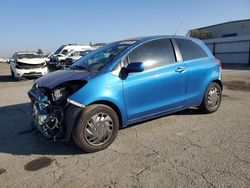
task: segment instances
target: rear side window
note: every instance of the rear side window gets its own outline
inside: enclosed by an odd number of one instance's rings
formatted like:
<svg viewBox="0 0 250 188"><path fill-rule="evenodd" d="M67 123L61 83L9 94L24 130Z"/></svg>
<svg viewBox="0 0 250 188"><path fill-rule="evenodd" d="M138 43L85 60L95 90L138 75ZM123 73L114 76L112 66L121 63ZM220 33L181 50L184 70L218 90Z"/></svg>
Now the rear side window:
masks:
<svg viewBox="0 0 250 188"><path fill-rule="evenodd" d="M161 40L157 40L145 43L134 50L129 54L129 58L130 62L142 62L144 65L144 69L147 70L153 69L162 66L169 64L175 63L175 56L173 50L172 45L169 39L159 39Z"/></svg>
<svg viewBox="0 0 250 188"><path fill-rule="evenodd" d="M183 60L185 61L195 59L206 57L207 57L207 55L205 51L198 45L192 41L191 40L183 39L175 39L176 42L179 47L180 51L182 55Z"/></svg>

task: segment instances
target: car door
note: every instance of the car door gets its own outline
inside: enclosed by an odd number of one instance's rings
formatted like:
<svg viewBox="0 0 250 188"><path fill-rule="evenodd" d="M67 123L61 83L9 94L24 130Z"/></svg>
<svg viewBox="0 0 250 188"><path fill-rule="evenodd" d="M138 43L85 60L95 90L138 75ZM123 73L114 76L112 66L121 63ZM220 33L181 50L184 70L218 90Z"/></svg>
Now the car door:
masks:
<svg viewBox="0 0 250 188"><path fill-rule="evenodd" d="M202 99L203 99L204 93L207 87L208 81L210 82L211 75L215 74L214 73L214 60L208 57L207 53L197 44L191 40L185 39L176 38L174 40L178 46L179 49L182 56L183 61L188 69L189 71L189 77L187 87L187 92L186 105L189 106L193 106L198 105L200 104Z"/></svg>
<svg viewBox="0 0 250 188"><path fill-rule="evenodd" d="M144 72L129 74L123 81L124 95L127 113L129 121L135 121L138 119L164 112L176 109L181 109L185 101L186 87L188 74L184 63L176 63L174 52L170 39L160 39L148 42L136 48L128 55L129 63L138 62L142 62L144 65Z"/></svg>

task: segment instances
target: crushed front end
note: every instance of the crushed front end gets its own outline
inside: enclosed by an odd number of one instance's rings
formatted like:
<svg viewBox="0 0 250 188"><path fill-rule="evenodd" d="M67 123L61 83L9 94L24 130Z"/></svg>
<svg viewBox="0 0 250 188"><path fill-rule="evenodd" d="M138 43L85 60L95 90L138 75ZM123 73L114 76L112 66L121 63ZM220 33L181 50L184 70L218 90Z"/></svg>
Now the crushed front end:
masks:
<svg viewBox="0 0 250 188"><path fill-rule="evenodd" d="M35 83L32 88L28 93L29 98L31 99L32 111L32 125L46 138L52 140L64 140L66 141L70 139L72 129L75 121L78 115L81 111L81 108L68 103L67 98L73 93L82 87L86 83L82 81L74 81L72 82L68 82L61 84L53 89L49 89L41 86Z"/></svg>

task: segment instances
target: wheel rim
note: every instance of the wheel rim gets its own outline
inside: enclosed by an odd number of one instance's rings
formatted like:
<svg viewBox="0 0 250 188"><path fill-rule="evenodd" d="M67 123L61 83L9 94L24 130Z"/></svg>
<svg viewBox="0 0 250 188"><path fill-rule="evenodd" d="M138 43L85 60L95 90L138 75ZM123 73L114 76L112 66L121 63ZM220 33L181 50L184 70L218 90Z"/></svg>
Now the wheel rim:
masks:
<svg viewBox="0 0 250 188"><path fill-rule="evenodd" d="M218 88L214 87L210 89L207 96L207 102L208 106L210 109L214 109L217 108L218 104L219 106L220 98L220 92Z"/></svg>
<svg viewBox="0 0 250 188"><path fill-rule="evenodd" d="M87 121L84 131L84 136L86 140L90 145L97 146L101 145L105 143L111 138L113 131L113 121L111 117L108 114L104 113L98 113L94 115Z"/></svg>

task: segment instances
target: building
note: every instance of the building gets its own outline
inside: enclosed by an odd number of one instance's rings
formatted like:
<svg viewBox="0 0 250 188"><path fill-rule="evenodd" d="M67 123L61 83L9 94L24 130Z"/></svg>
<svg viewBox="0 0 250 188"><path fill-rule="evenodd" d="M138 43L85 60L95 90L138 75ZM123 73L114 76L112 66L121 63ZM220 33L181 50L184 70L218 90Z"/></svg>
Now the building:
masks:
<svg viewBox="0 0 250 188"><path fill-rule="evenodd" d="M210 33L211 34L211 38L221 38L228 37L243 36L250 35L250 19L246 19L244 20L240 20L228 22L217 24L200 28L195 29L200 32L205 31Z"/></svg>
<svg viewBox="0 0 250 188"><path fill-rule="evenodd" d="M198 38L204 41L214 55L215 56L222 61L223 64L243 64L250 65L250 19L246 19L244 20L240 20L223 23L218 24L204 27L190 30L188 31L187 35L193 37Z"/></svg>

